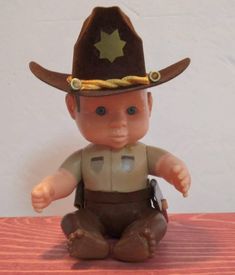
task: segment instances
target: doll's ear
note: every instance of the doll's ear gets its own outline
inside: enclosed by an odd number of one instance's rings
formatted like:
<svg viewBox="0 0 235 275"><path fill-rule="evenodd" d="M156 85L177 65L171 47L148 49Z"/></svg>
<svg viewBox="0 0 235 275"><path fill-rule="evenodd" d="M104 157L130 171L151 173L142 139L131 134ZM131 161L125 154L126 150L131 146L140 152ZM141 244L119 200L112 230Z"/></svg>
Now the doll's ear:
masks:
<svg viewBox="0 0 235 275"><path fill-rule="evenodd" d="M67 94L65 99L67 107L68 110L72 118L75 119L75 112L77 111L76 106L76 101L75 96L71 94Z"/></svg>
<svg viewBox="0 0 235 275"><path fill-rule="evenodd" d="M151 115L152 107L153 100L151 92L149 92L147 93L148 99L148 103L149 113L149 117Z"/></svg>

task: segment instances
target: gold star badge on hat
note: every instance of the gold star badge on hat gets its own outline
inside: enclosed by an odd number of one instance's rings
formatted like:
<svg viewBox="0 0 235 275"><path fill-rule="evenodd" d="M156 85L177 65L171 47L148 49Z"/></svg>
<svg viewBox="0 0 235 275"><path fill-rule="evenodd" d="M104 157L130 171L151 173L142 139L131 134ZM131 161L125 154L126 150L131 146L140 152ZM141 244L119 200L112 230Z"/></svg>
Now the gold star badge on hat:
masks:
<svg viewBox="0 0 235 275"><path fill-rule="evenodd" d="M161 70L154 70L150 73L146 73L144 58L143 45L141 38L136 32L128 16L119 7L96 7L89 16L83 23L82 29L74 46L74 50L72 66L72 72L66 73L55 72L44 68L35 62L30 62L30 69L35 76L44 82L67 93L75 93L80 96L102 96L118 94L145 89L159 85L171 80L183 72L189 65L190 59L186 58Z"/></svg>
<svg viewBox="0 0 235 275"><path fill-rule="evenodd" d="M99 50L100 54L100 59L107 59L112 63L118 57L124 56L123 49L126 44L126 42L122 40L121 39L119 34L118 29L117 29L110 34L109 34L103 31L101 31L101 37L100 41L93 45Z"/></svg>

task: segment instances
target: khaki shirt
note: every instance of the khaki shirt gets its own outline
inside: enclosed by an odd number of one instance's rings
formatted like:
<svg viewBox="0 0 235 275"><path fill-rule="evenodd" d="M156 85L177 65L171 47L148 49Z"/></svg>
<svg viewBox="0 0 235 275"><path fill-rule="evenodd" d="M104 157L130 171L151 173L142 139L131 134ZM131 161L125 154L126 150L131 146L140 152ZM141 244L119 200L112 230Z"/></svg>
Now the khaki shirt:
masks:
<svg viewBox="0 0 235 275"><path fill-rule="evenodd" d="M85 188L94 191L101 191L112 192L116 191L121 192L130 192L140 190L146 188L148 174L157 176L155 166L161 156L168 153L160 148L152 147L141 143L137 143L133 145L128 145L121 149L112 149L108 147L100 145L91 144L83 149L76 152L69 157L61 166L61 168L65 169L74 175L78 182L78 184L82 178L85 184Z"/></svg>

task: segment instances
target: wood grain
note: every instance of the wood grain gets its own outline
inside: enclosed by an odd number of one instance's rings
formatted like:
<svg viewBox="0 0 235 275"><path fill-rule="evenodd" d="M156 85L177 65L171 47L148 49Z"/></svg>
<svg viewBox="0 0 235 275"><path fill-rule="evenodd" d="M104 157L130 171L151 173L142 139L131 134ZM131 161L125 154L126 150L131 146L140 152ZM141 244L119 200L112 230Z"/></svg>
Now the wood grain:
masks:
<svg viewBox="0 0 235 275"><path fill-rule="evenodd" d="M110 258L105 260L97 261L81 261L69 257L66 248L66 241L60 229L60 217L41 217L7 218L0 218L0 274L93 274L97 275L116 274L144 274L148 275L159 274L188 274L235 274L235 213L220 214L182 214L170 215L170 221L167 234L157 248L155 257L143 263L132 264L119 262Z"/></svg>

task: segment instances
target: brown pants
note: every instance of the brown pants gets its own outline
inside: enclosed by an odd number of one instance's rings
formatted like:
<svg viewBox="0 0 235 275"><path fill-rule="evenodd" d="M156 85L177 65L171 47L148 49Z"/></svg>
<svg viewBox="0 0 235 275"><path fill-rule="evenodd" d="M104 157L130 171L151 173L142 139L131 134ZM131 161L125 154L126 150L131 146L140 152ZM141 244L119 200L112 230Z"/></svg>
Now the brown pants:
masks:
<svg viewBox="0 0 235 275"><path fill-rule="evenodd" d="M93 192L85 190L85 207L73 213L67 214L62 220L61 225L64 232L67 236L78 229L83 229L96 234L107 235L118 238L123 234L127 234L133 231L139 231L148 227L155 236L156 241L159 241L164 236L167 227L167 223L163 215L156 209L152 208L150 199L151 195L148 189L139 191L123 194L124 193Z"/></svg>

